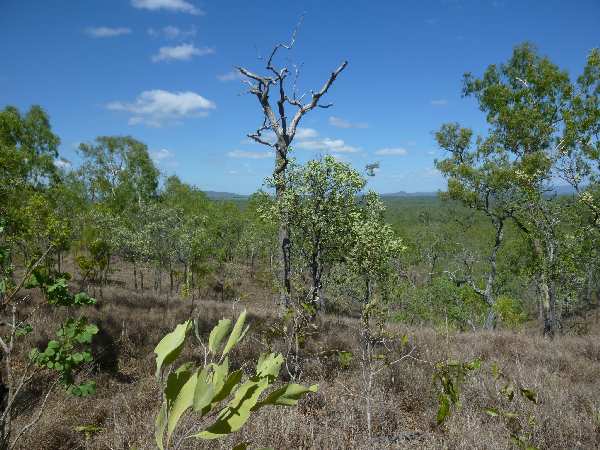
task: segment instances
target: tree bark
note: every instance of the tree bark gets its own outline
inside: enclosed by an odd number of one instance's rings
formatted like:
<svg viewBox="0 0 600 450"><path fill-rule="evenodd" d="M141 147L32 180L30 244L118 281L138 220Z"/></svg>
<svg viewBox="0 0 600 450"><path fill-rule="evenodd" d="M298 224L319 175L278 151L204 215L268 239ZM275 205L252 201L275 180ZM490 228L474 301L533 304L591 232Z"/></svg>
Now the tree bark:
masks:
<svg viewBox="0 0 600 450"><path fill-rule="evenodd" d="M289 226L287 217L283 217L279 224L278 234L280 245L280 279L282 282L282 288L280 294L280 303L286 307L290 306L291 296L291 242L289 232ZM286 188L284 175L288 162L287 157L288 145L284 138L279 138L277 145L277 155L275 163L274 174L276 185L276 200L278 201L283 197Z"/></svg>
<svg viewBox="0 0 600 450"><path fill-rule="evenodd" d="M543 327L543 335L552 338L557 328L556 311L556 293L553 279L549 279L548 273L548 267L554 263L555 251L554 247L551 243L547 243L547 251L545 252L539 239L534 239L534 248L536 253L540 259L546 259L545 263L542 268L539 279L540 286Z"/></svg>
<svg viewBox="0 0 600 450"><path fill-rule="evenodd" d="M497 274L497 258L498 252L502 244L504 235L504 218L496 218L494 222L496 230L494 246L490 258L490 272L489 272L484 293L484 299L487 304L489 309L484 326L485 330L491 330L495 329L497 322L496 312L494 311L496 299L494 293L494 286Z"/></svg>

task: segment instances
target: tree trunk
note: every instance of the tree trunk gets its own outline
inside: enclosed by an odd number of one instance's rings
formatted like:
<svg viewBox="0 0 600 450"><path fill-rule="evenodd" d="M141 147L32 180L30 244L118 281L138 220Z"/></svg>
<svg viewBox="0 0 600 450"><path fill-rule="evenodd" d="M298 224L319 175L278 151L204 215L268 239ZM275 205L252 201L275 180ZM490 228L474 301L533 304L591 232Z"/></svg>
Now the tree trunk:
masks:
<svg viewBox="0 0 600 450"><path fill-rule="evenodd" d="M282 290L280 296L281 303L285 306L289 306L291 298L291 242L289 234L289 229L287 217L285 217L280 221L278 234L281 252L280 255L281 262L280 275L280 280L282 284ZM276 183L276 199L280 200L284 193L286 188L284 176L288 161L287 160L288 143L280 139L277 145L276 159L274 172L274 176Z"/></svg>
<svg viewBox="0 0 600 450"><path fill-rule="evenodd" d="M137 292L138 289L137 276L137 268L135 262L133 264L133 274L134 284L134 288Z"/></svg>
<svg viewBox="0 0 600 450"><path fill-rule="evenodd" d="M487 315L486 320L484 324L484 329L488 330L492 330L495 329L496 325L496 320L497 318L496 313L493 307L490 307L490 308Z"/></svg>
<svg viewBox="0 0 600 450"><path fill-rule="evenodd" d="M541 286L542 296L543 328L544 336L553 337L557 329L556 310L556 301L555 288L553 283L548 283L544 278Z"/></svg>
<svg viewBox="0 0 600 450"><path fill-rule="evenodd" d="M495 240L491 255L490 256L490 271L486 283L486 287L484 293L484 299L489 308L488 314L484 326L485 330L491 330L495 329L497 321L496 313L494 309L496 300L494 293L494 286L497 274L497 255L501 245L502 245L504 234L504 218L497 218L494 222L496 230Z"/></svg>
<svg viewBox="0 0 600 450"><path fill-rule="evenodd" d="M254 279L255 271L255 252L254 248L252 248L250 258L250 278L253 279Z"/></svg>

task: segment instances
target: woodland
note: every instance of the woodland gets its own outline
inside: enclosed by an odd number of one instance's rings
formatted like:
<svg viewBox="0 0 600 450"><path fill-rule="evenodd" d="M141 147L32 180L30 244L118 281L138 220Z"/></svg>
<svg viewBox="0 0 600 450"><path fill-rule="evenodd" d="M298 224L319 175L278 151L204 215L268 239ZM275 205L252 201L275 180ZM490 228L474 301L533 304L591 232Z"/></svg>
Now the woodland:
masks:
<svg viewBox="0 0 600 450"><path fill-rule="evenodd" d="M328 108L349 62L342 62L306 97L295 95L293 70L276 62L295 42L275 46L258 73L239 66L248 95L239 100L255 103L257 128L249 138L274 150L274 172L254 194L244 199L216 200L174 175L163 179L145 144L130 136L99 136L79 145L80 167L58 165L60 137L53 132L51 117L40 105L21 111L9 105L0 110L0 449L388 448L589 449L600 447L600 139L600 50L591 50L581 73L570 75L527 43L517 46L508 61L491 63L482 74L464 74L462 95L476 102L488 125L481 135L459 121L439 125L434 137L445 155L434 163L447 180L447 188L433 197L382 196L368 188L376 167L358 170L328 154L300 165L294 158L294 137L303 118L317 108Z"/></svg>

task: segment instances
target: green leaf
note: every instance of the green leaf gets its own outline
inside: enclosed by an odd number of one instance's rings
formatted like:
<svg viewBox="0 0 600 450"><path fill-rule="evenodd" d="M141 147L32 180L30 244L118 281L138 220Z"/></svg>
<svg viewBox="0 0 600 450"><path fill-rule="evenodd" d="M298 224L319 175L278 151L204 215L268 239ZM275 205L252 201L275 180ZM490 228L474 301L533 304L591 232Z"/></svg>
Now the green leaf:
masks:
<svg viewBox="0 0 600 450"><path fill-rule="evenodd" d="M212 403L215 393L214 385L207 380L208 374L208 370L204 367L198 375L194 394L193 411L202 411L202 415L206 414L211 409L207 407Z"/></svg>
<svg viewBox="0 0 600 450"><path fill-rule="evenodd" d="M192 407L194 403L194 397L198 373L192 374L181 388L175 400L172 405L168 410L167 429L167 444L181 416L185 413L187 409Z"/></svg>
<svg viewBox="0 0 600 450"><path fill-rule="evenodd" d="M160 409L159 413L156 418L155 423L155 441L159 449L162 450L164 449L163 437L166 429L167 423L167 405L164 401Z"/></svg>
<svg viewBox="0 0 600 450"><path fill-rule="evenodd" d="M353 353L348 351L339 351L338 354L338 359L339 363L342 368L347 368L349 367L353 357Z"/></svg>
<svg viewBox="0 0 600 450"><path fill-rule="evenodd" d="M439 426L446 420L449 415L450 409L450 402L448 396L444 394L439 394L439 406L436 419Z"/></svg>
<svg viewBox="0 0 600 450"><path fill-rule="evenodd" d="M213 329L210 334L209 339L208 345L209 349L212 353L217 353L219 345L224 338L227 334L231 326L231 320L227 319L221 319L218 323Z"/></svg>
<svg viewBox="0 0 600 450"><path fill-rule="evenodd" d="M15 335L18 336L24 336L32 332L33 328L30 324L24 323L26 324L21 324L16 327L16 330Z"/></svg>
<svg viewBox="0 0 600 450"><path fill-rule="evenodd" d="M88 381L78 385L71 385L67 391L72 395L79 397L86 397L95 394L96 390L96 383L93 381Z"/></svg>
<svg viewBox="0 0 600 450"><path fill-rule="evenodd" d="M177 398L183 387L192 376L193 372L182 367L175 371L169 374L164 391L164 395L167 402L168 409L170 409L172 404L174 403Z"/></svg>
<svg viewBox="0 0 600 450"><path fill-rule="evenodd" d="M213 406L217 403L225 399L229 396L233 389L242 380L243 372L240 368L239 370L232 372L227 378L221 386L219 392L218 390L212 401Z"/></svg>
<svg viewBox="0 0 600 450"><path fill-rule="evenodd" d="M495 417L499 416L499 413L497 409L493 408L484 408L484 412L490 416L493 417Z"/></svg>
<svg viewBox="0 0 600 450"><path fill-rule="evenodd" d="M282 387L272 392L262 401L253 407L253 411L261 407L267 405L294 406L297 404L300 398L309 392L318 392L318 387L317 383L308 387L298 384L287 384Z"/></svg>
<svg viewBox="0 0 600 450"><path fill-rule="evenodd" d="M236 444L232 449L233 450L246 450L249 448L250 442L246 441Z"/></svg>
<svg viewBox="0 0 600 450"><path fill-rule="evenodd" d="M213 370L212 384L215 386L215 391L218 392L222 387L229 372L229 360L226 356L223 361L220 365L212 364Z"/></svg>
<svg viewBox="0 0 600 450"><path fill-rule="evenodd" d="M527 389L522 387L520 391L522 396L523 396L534 403L538 404L537 395L533 390L531 390Z"/></svg>
<svg viewBox="0 0 600 450"><path fill-rule="evenodd" d="M238 430L244 425L250 416L250 411L257 402L259 397L269 384L268 378L255 376L241 385L236 391L233 398L226 407L222 409L214 423L205 430L193 436L204 439L214 439L222 437Z"/></svg>
<svg viewBox="0 0 600 450"><path fill-rule="evenodd" d="M472 361L465 364L465 368L468 370L475 370L480 368L481 366L481 360L477 358Z"/></svg>
<svg viewBox="0 0 600 450"><path fill-rule="evenodd" d="M230 335L226 344L223 350L223 356L227 355L236 344L243 338L249 328L243 329L247 313L245 309L240 315L237 320Z"/></svg>
<svg viewBox="0 0 600 450"><path fill-rule="evenodd" d="M154 353L156 354L156 377L159 378L163 365L170 364L177 358L181 351L188 331L191 327L191 321L189 320L176 326L174 331L164 336L154 349Z"/></svg>
<svg viewBox="0 0 600 450"><path fill-rule="evenodd" d="M261 354L258 361L256 371L257 376L262 377L268 377L272 379L276 378L279 374L280 368L284 360L283 356L280 354L271 353L269 354Z"/></svg>

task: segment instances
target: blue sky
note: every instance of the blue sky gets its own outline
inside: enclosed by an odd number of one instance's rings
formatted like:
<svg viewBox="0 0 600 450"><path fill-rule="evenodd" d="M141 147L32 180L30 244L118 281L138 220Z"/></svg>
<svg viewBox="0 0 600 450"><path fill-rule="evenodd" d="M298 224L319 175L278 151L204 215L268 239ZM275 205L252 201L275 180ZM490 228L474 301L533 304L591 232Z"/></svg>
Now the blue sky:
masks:
<svg viewBox="0 0 600 450"><path fill-rule="evenodd" d="M330 151L362 171L366 163L380 161L381 170L368 184L379 192L438 190L446 184L433 167L433 159L440 156L431 133L447 120L483 130L483 118L472 101L460 98L461 76L467 70L479 75L488 64L506 61L515 45L528 40L573 76L578 75L591 48L600 46L600 1L446 0L428 1L314 1L278 2L173 0L0 0L0 107L12 104L24 110L33 104L42 105L50 115L53 128L62 140L61 155L77 166L76 144L103 135L131 135L146 143L163 174L177 173L182 179L203 189L247 193L255 191L270 172L274 161L263 146L250 143L245 136L261 123L262 118L256 98L244 94L244 87L232 72L235 65L261 70L259 56L267 54L275 43L287 40L299 17L306 13L293 52L282 52L280 61L302 64L299 92L319 88L332 70L346 58L350 63L326 97L335 106L307 114L301 124L304 129L293 153L301 161Z"/></svg>

